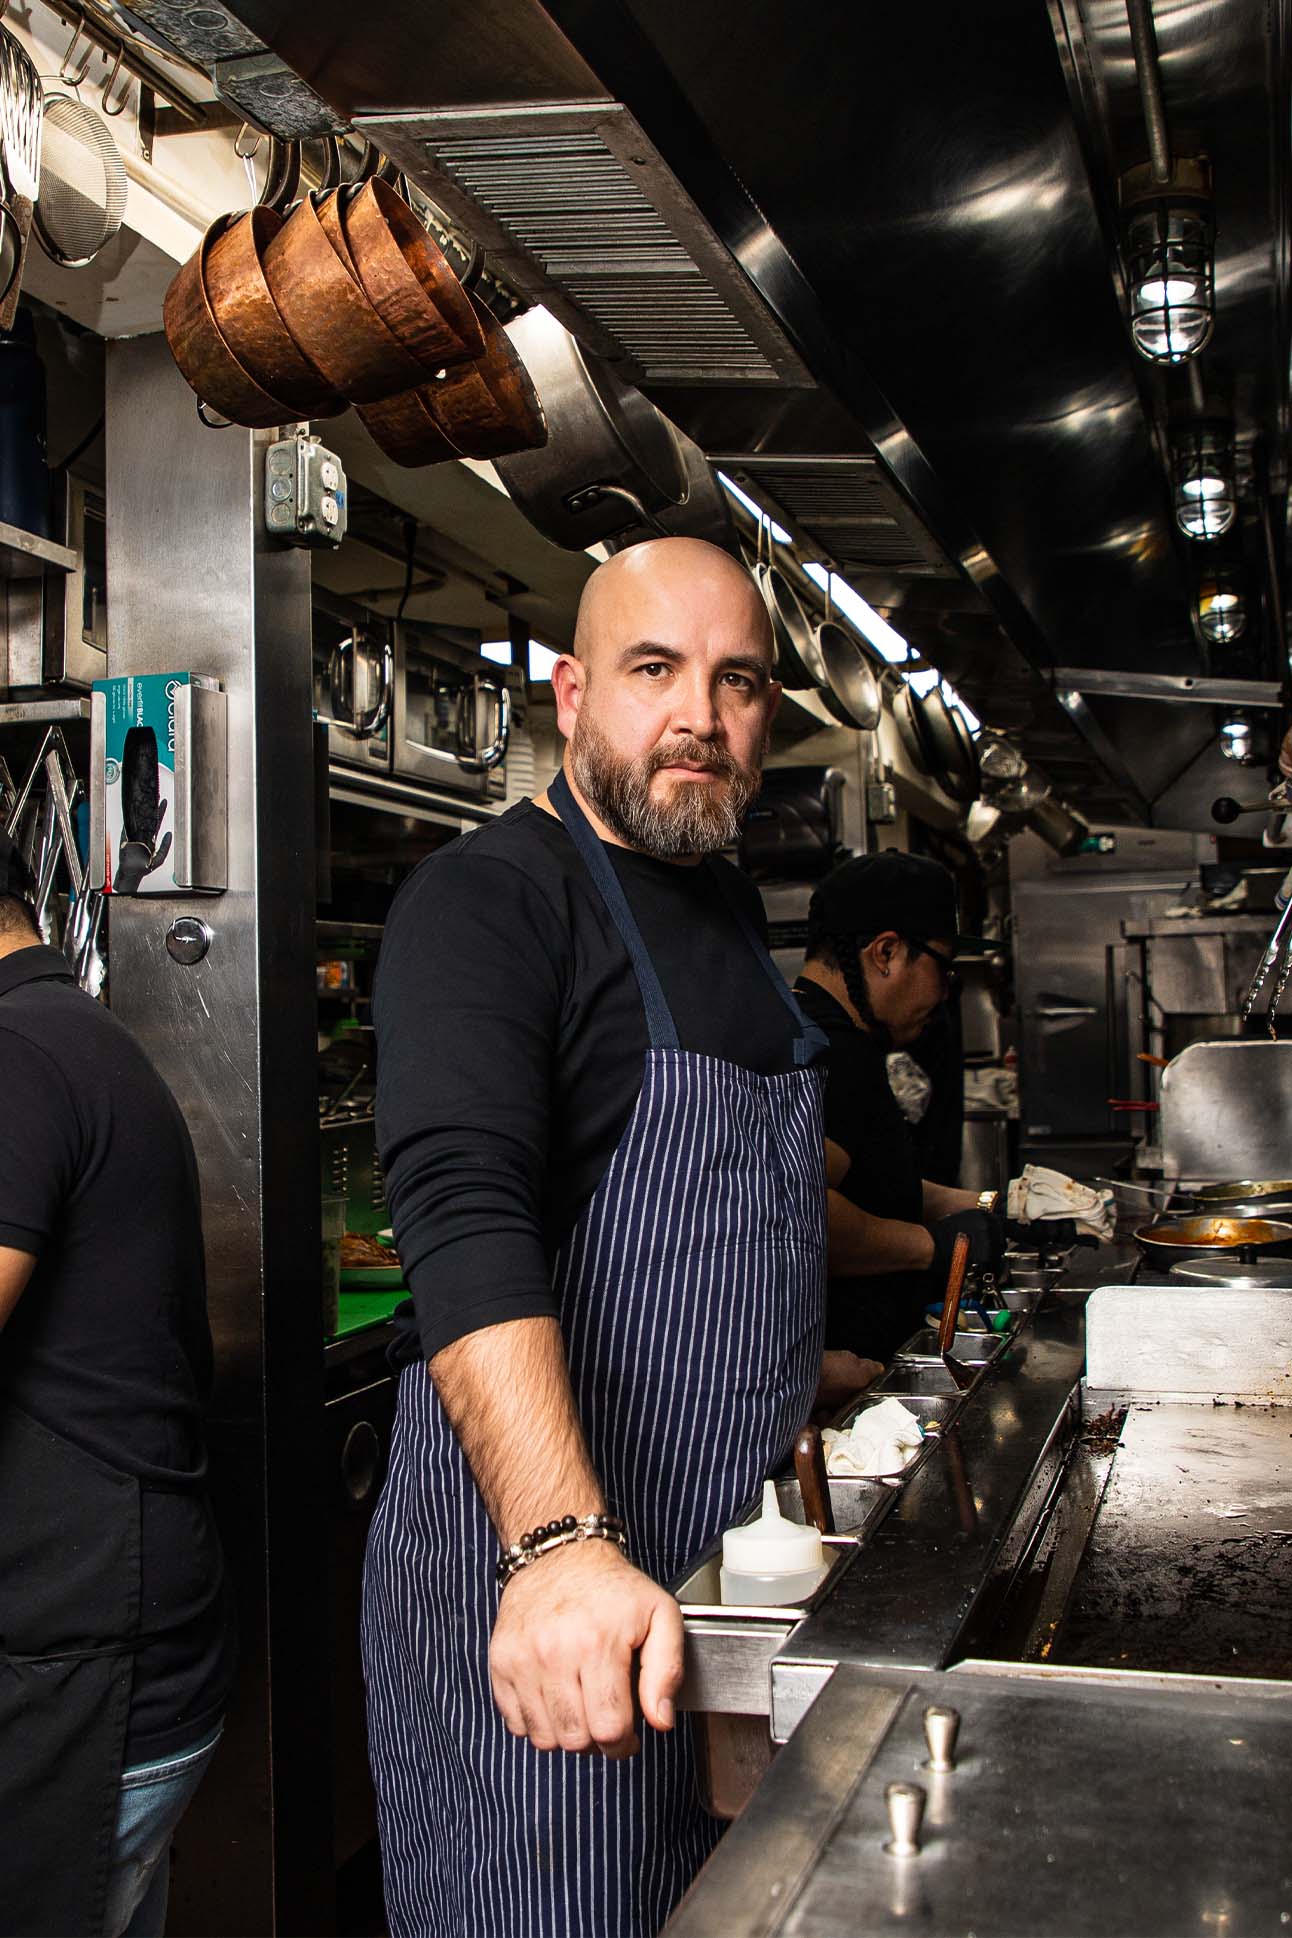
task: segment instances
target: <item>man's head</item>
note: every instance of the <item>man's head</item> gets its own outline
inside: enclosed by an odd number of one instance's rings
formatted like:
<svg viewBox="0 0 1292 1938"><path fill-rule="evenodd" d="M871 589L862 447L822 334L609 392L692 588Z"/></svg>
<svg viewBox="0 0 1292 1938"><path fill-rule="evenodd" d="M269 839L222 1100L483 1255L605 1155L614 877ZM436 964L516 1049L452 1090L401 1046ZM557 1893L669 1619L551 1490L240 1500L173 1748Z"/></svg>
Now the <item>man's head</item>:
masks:
<svg viewBox="0 0 1292 1938"><path fill-rule="evenodd" d="M31 900L34 884L26 861L12 838L0 828L0 953L8 953L17 948L29 946L40 941Z"/></svg>
<svg viewBox="0 0 1292 1938"><path fill-rule="evenodd" d="M573 653L559 658L552 672L559 728L570 744L566 763L574 783L609 833L629 846L665 859L690 857L731 845L760 781L762 760L781 690L772 677L773 641L767 610L747 569L716 546L688 538L672 537L640 543L598 567L586 584L580 605Z"/></svg>
<svg viewBox="0 0 1292 1938"><path fill-rule="evenodd" d="M863 1025L890 1045L914 1042L958 981L951 965L956 953L980 953L984 946L978 939L959 935L954 877L936 861L890 850L844 863L820 884L810 903L807 962L839 979Z"/></svg>

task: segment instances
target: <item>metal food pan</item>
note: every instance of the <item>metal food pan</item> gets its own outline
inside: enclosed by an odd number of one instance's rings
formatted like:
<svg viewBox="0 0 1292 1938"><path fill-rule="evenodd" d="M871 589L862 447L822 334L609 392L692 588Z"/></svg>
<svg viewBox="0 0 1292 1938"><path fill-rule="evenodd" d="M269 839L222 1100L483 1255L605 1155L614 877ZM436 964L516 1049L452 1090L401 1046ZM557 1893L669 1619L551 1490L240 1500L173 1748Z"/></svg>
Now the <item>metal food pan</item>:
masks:
<svg viewBox="0 0 1292 1938"><path fill-rule="evenodd" d="M1008 1342L1008 1335L966 1332L956 1329L949 1352L960 1364L968 1366L984 1365L993 1361ZM920 1330L897 1351L895 1358L902 1361L937 1362L941 1360L936 1329L928 1327Z"/></svg>
<svg viewBox="0 0 1292 1938"><path fill-rule="evenodd" d="M931 1359L923 1361L898 1359L889 1366L882 1378L871 1391L881 1397L892 1395L909 1404L909 1396L958 1396L959 1389L952 1375L940 1360Z"/></svg>
<svg viewBox="0 0 1292 1938"><path fill-rule="evenodd" d="M836 1536L860 1540L891 1505L892 1489L879 1480L839 1477L828 1480ZM787 1518L800 1525L806 1524L799 1482L793 1476L778 1478L775 1483L780 1511ZM754 1520L761 1512L761 1499L741 1517L742 1524Z"/></svg>
<svg viewBox="0 0 1292 1938"><path fill-rule="evenodd" d="M855 1536L822 1536L826 1563L826 1574L811 1595L786 1606L760 1605L727 1605L722 1602L720 1585L721 1541L716 1542L671 1588L682 1608L686 1622L696 1618L713 1618L725 1621L746 1620L755 1624L795 1623L820 1604L836 1585L839 1575L856 1554L858 1546Z"/></svg>

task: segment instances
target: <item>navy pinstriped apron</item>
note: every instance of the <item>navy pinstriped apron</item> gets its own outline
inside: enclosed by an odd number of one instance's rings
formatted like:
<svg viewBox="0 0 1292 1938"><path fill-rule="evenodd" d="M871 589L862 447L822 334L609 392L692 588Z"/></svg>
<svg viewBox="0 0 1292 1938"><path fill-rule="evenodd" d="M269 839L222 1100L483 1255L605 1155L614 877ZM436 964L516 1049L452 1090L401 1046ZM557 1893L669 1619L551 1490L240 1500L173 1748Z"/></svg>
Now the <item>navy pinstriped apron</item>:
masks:
<svg viewBox="0 0 1292 1938"><path fill-rule="evenodd" d="M640 1096L609 1168L556 1260L554 1279L577 1405L609 1505L627 1519L631 1559L663 1583L722 1529L789 1449L814 1400L823 1337L825 1208L820 1074L810 1066L825 1040L804 1018L718 870L712 871L757 958L795 1015L795 1070L769 1077L681 1048L664 994L612 865L561 775L549 791L626 945L641 991L650 1037ZM641 1726L642 1751L627 1761L536 1750L508 1733L492 1699L487 1653L500 1595L493 1576L499 1543L431 1380L420 1363L402 1372L389 1474L369 1537L362 1616L371 1759L378 1794L389 1933L401 1938L653 1938L717 1840L721 1826L698 1805L690 1724L684 1716L667 1736Z"/></svg>

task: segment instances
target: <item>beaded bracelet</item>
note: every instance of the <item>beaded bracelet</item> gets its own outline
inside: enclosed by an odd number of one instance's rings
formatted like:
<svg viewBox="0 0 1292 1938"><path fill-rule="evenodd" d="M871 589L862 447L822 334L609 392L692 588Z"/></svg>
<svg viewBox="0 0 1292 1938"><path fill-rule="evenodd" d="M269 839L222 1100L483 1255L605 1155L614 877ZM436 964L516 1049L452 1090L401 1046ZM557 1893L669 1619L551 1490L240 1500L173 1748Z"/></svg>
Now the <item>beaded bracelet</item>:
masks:
<svg viewBox="0 0 1292 1938"><path fill-rule="evenodd" d="M592 1513L581 1517L568 1515L540 1526L531 1532L524 1534L506 1550L496 1567L496 1577L500 1586L505 1586L515 1573L530 1565L542 1555L559 1547L592 1539L615 1541L622 1553L626 1553L626 1529L624 1521L616 1515Z"/></svg>

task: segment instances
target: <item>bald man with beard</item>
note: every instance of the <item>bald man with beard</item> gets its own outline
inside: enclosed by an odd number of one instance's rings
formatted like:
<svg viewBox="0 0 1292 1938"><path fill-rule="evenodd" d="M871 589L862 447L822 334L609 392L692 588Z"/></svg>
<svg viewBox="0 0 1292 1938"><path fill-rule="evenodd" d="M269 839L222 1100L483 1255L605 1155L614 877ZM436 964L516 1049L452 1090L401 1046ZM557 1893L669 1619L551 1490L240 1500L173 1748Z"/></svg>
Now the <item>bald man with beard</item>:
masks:
<svg viewBox="0 0 1292 1938"><path fill-rule="evenodd" d="M755 792L778 699L768 615L748 573L717 547L670 537L620 553L589 578L573 646L552 671L565 762L552 787L424 861L400 891L387 928L377 982L378 1134L399 1252L412 1293L389 1474L371 1533L365 1579L364 1646L389 1925L393 1938L469 1932L505 1938L649 1938L664 1922L720 1830L698 1804L689 1723L675 1714L683 1667L680 1610L663 1585L724 1526L789 1450L816 1394L822 1344L825 1229L819 1033L806 1023L769 958L758 894L724 858Z"/></svg>

